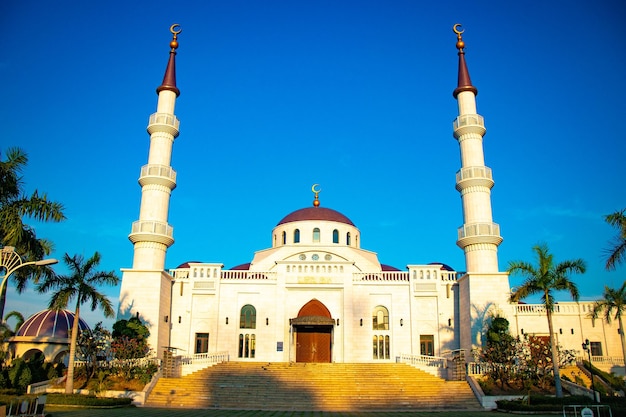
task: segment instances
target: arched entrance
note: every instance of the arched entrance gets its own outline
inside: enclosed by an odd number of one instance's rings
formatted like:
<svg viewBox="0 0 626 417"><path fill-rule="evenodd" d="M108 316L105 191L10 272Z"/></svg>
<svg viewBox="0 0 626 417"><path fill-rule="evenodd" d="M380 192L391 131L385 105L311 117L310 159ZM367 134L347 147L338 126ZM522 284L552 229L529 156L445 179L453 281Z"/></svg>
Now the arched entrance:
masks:
<svg viewBox="0 0 626 417"><path fill-rule="evenodd" d="M320 301L313 299L303 306L300 310L297 317L289 320L295 334L296 357L296 362L321 363L328 363L332 362L332 333L335 322L327 308Z"/></svg>

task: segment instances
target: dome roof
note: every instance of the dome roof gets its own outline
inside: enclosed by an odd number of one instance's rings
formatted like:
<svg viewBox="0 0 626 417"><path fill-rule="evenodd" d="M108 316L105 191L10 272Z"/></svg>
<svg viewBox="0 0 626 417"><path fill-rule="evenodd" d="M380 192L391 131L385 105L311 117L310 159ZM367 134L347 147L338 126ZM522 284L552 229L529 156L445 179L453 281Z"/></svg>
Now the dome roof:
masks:
<svg viewBox="0 0 626 417"><path fill-rule="evenodd" d="M230 268L230 270L248 270L250 269L251 263L244 263Z"/></svg>
<svg viewBox="0 0 626 417"><path fill-rule="evenodd" d="M33 315L24 322L15 336L36 337L65 338L69 338L69 331L72 327L74 322L74 313L66 310L43 310ZM88 325L83 319L79 319L79 327L81 331L90 330Z"/></svg>
<svg viewBox="0 0 626 417"><path fill-rule="evenodd" d="M309 207L297 210L284 217L277 225L293 222L313 220L329 221L343 223L354 226L351 220L344 215L332 209L320 207Z"/></svg>
<svg viewBox="0 0 626 417"><path fill-rule="evenodd" d="M450 271L454 271L454 269L448 265L440 262L432 262L427 265L441 265L440 271L441 270Z"/></svg>
<svg viewBox="0 0 626 417"><path fill-rule="evenodd" d="M175 269L189 268L191 263L203 263L200 261L189 261L185 262L176 267Z"/></svg>

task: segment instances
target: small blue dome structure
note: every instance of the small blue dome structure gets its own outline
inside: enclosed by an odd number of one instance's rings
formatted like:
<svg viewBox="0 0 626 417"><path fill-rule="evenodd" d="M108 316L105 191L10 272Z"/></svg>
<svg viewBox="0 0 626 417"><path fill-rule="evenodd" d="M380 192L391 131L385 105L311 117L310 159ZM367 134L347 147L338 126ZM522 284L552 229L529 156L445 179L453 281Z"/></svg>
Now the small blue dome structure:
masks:
<svg viewBox="0 0 626 417"><path fill-rule="evenodd" d="M75 317L74 313L67 310L49 310L39 311L27 319L20 327L15 336L10 339L10 345L13 358L18 357L22 357L28 359L40 354L44 356L47 361L54 362L59 362L63 361L69 350L70 338L70 331L73 325ZM91 331L86 322L81 318L79 321L79 329L81 333L84 331Z"/></svg>
<svg viewBox="0 0 626 417"><path fill-rule="evenodd" d="M20 326L16 336L20 336L40 338L69 338L70 331L74 322L74 313L67 310L43 310L33 315ZM85 330L90 330L86 322L81 318L79 321L79 328L81 332Z"/></svg>

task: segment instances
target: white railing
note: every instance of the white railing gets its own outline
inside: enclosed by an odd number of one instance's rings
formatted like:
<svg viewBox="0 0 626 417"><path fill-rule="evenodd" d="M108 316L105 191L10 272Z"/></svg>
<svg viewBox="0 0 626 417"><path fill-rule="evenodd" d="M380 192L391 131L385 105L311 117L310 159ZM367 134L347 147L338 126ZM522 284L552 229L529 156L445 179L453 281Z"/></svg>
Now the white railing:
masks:
<svg viewBox="0 0 626 417"><path fill-rule="evenodd" d="M472 166L470 167L463 168L456 173L456 181L457 183L463 180L475 178L486 178L490 180L493 180L492 172L491 168L482 166Z"/></svg>
<svg viewBox="0 0 626 417"><path fill-rule="evenodd" d="M494 366L490 363L484 362L469 362L467 365L467 375L482 375L490 371L493 367Z"/></svg>
<svg viewBox="0 0 626 417"><path fill-rule="evenodd" d="M216 353L204 353L185 355L181 355L176 357L177 374L181 376L185 376L197 371L214 365L219 363L228 362L229 360L229 356L228 352L218 352Z"/></svg>
<svg viewBox="0 0 626 417"><path fill-rule="evenodd" d="M177 360L180 365L207 364L215 364L229 361L229 352L218 352L216 353L200 353L196 354L184 355L177 356Z"/></svg>
<svg viewBox="0 0 626 417"><path fill-rule="evenodd" d="M623 358L618 356L593 356L592 354L591 359L592 365L598 364L607 365L611 365L624 366L625 364ZM588 361L589 359L588 355L577 356L576 360L577 362Z"/></svg>
<svg viewBox="0 0 626 417"><path fill-rule="evenodd" d="M560 304L558 303L553 305L553 314L575 314L586 313L586 310L590 310L586 304L566 303ZM518 304L513 307L516 315L545 315L546 313L545 305L541 304Z"/></svg>
<svg viewBox="0 0 626 417"><path fill-rule="evenodd" d="M451 271L442 271L440 272L441 280L444 281L458 281L464 274L465 276L465 272Z"/></svg>
<svg viewBox="0 0 626 417"><path fill-rule="evenodd" d="M166 113L153 113L149 119L149 125L160 124L168 125L173 127L177 130L179 130L180 121L174 115Z"/></svg>
<svg viewBox="0 0 626 417"><path fill-rule="evenodd" d="M477 236L500 236L500 228L497 223L489 222L484 222L480 223L472 223L464 225L458 229L458 240L468 237Z"/></svg>
<svg viewBox="0 0 626 417"><path fill-rule="evenodd" d="M399 362L409 364L415 366L427 367L446 368L447 366L447 359L442 357L430 356L426 355L422 355L400 354L399 358Z"/></svg>
<svg viewBox="0 0 626 417"><path fill-rule="evenodd" d="M131 366L145 366L152 365L161 366L161 359L154 357L147 357L143 358L120 360L116 359L110 360L105 360L96 362L97 367L102 368L111 368ZM77 360L74 362L74 366L77 367L85 366L91 364L90 362Z"/></svg>
<svg viewBox="0 0 626 417"><path fill-rule="evenodd" d="M384 272L378 272L370 273L366 272L362 273L353 273L353 281L382 281L409 282L409 273L400 271L386 271Z"/></svg>
<svg viewBox="0 0 626 417"><path fill-rule="evenodd" d="M464 115L460 115L454 120L453 125L454 131L460 127L471 125L476 125L484 127L484 119L481 115L475 114L468 114Z"/></svg>
<svg viewBox="0 0 626 417"><path fill-rule="evenodd" d="M132 223L132 227L131 234L140 233L153 233L170 237L174 236L173 235L173 227L164 222L153 220L140 220Z"/></svg>
<svg viewBox="0 0 626 417"><path fill-rule="evenodd" d="M141 167L141 177L151 176L164 177L169 179L174 182L176 182L176 171L170 166L155 164L148 164Z"/></svg>
<svg viewBox="0 0 626 417"><path fill-rule="evenodd" d="M255 272L243 270L222 270L221 273L221 279L224 280L228 279L233 280L257 280L276 281L276 272Z"/></svg>

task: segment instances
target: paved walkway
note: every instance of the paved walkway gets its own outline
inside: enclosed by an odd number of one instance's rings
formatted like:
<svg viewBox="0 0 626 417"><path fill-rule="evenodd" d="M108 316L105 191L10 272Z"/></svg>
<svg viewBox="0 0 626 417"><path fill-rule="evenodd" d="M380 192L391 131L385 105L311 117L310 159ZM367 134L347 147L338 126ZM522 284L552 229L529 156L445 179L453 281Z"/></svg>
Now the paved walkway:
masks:
<svg viewBox="0 0 626 417"><path fill-rule="evenodd" d="M411 412L357 412L353 413L347 412L326 412L314 411L310 412L292 411L266 411L232 410L213 410L179 409L135 408L93 409L64 408L48 406L45 412L53 417L193 417L301 417L478 417L501 416L501 413L491 412L463 412L459 411L437 412L425 412L421 411ZM554 417L554 415L536 415L532 417Z"/></svg>

